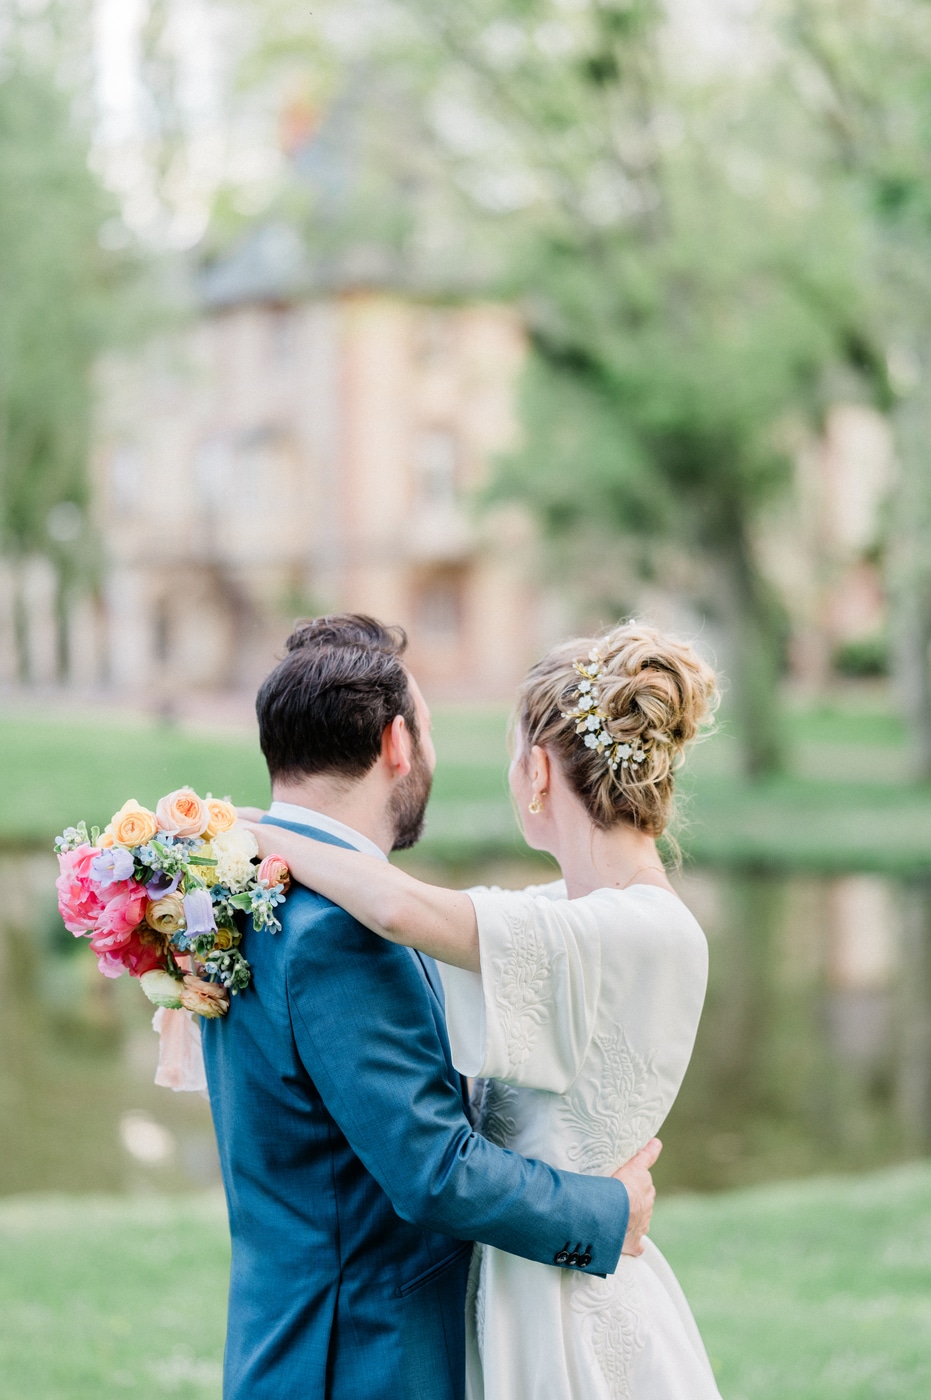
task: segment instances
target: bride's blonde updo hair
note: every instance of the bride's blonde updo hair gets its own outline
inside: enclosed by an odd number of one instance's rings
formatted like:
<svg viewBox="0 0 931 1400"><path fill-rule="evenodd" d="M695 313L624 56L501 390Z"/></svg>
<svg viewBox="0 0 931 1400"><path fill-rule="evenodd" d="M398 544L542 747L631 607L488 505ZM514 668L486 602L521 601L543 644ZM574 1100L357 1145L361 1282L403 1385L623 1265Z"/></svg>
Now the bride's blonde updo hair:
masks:
<svg viewBox="0 0 931 1400"><path fill-rule="evenodd" d="M517 719L526 751L539 744L553 755L596 826L604 830L623 820L656 837L666 830L672 811L674 776L689 743L709 727L718 699L715 674L691 646L638 621L629 621L595 637L570 640L555 647L530 670L518 693ZM587 746L573 715L579 703L579 687L583 677L575 663L591 668L591 652L598 654L597 708L604 717L599 727L614 744L629 745L642 759L612 767L609 754Z"/></svg>

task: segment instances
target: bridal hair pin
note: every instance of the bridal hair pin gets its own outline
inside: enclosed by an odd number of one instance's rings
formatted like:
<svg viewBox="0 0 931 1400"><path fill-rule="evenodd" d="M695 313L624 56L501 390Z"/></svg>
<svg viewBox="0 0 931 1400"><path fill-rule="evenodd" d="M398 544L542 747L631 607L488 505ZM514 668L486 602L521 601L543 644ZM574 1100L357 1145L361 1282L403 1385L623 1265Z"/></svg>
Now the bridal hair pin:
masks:
<svg viewBox="0 0 931 1400"><path fill-rule="evenodd" d="M575 732L583 738L585 746L605 756L610 768L615 772L620 768L622 774L634 772L644 761L650 749L638 737L622 742L614 740L606 726L611 717L599 707L599 680L602 670L602 663L597 648L592 648L587 661L575 661L572 666L581 678L575 691L576 709L562 712L563 717L575 721Z"/></svg>

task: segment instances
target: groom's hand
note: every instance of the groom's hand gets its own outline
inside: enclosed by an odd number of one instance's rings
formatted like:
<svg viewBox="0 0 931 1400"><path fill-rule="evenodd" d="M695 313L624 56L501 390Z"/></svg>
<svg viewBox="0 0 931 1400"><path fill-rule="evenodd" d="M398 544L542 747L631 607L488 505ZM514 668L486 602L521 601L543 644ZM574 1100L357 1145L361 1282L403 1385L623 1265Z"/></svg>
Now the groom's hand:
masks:
<svg viewBox="0 0 931 1400"><path fill-rule="evenodd" d="M659 1138L653 1138L632 1158L613 1174L627 1189L630 1207L629 1222L622 1253L628 1255L639 1256L644 1250L643 1239L648 1232L655 1198L655 1190L651 1176L651 1170L663 1148Z"/></svg>

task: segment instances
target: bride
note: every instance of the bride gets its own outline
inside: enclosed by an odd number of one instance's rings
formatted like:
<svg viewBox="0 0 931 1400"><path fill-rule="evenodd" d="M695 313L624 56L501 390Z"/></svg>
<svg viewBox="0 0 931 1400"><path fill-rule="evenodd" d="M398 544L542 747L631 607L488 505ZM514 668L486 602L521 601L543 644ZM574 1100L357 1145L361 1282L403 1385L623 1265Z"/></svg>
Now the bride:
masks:
<svg viewBox="0 0 931 1400"><path fill-rule="evenodd" d="M691 647L633 621L594 638L560 644L531 669L519 692L510 785L528 845L557 859L563 879L517 892L481 888L462 893L432 886L370 856L320 843L265 822L250 824L263 854L281 853L298 880L340 905L380 936L426 953L443 964L448 1029L456 1068L475 1079L476 1128L495 1142L564 1169L608 1175L657 1133L678 1092L692 1052L706 987L707 953L703 932L669 884L655 843L669 823L676 768L714 709L715 677ZM623 1256L614 1275L599 1278L539 1264L482 1245L475 1246L468 1302L468 1394L474 1400L720 1400L700 1335L673 1272L650 1240L639 1257ZM565 1240L565 1251L583 1259L588 1241Z"/></svg>

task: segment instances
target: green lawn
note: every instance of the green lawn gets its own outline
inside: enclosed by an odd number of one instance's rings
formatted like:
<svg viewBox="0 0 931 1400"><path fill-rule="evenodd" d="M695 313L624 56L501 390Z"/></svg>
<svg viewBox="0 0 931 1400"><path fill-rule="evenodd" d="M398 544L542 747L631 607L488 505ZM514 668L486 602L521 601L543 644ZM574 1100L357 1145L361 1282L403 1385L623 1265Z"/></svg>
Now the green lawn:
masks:
<svg viewBox="0 0 931 1400"><path fill-rule="evenodd" d="M790 716L791 764L785 776L751 785L738 775L734 740L725 731L698 750L684 777L682 847L695 862L825 871L870 869L899 874L931 867L931 786L909 782L902 727L892 714L874 705L820 708ZM267 779L255 739L233 732L210 732L137 720L32 716L20 710L0 713L0 845L47 843L57 830L81 817L103 823L128 795L152 805L162 793L183 783L261 805L268 799ZM438 707L434 723L439 762L424 852L455 863L523 851L506 790L506 713L499 709Z"/></svg>
<svg viewBox="0 0 931 1400"><path fill-rule="evenodd" d="M674 1266L696 1312L726 1400L926 1400L931 1392L931 1167L924 1164L859 1178L808 1181L710 1197L677 1197L659 1203L652 1233ZM225 1220L218 1196L192 1198L83 1199L14 1198L0 1204L0 1370L4 1400L99 1400L123 1394L146 1400L167 1395L218 1399L228 1259Z"/></svg>

